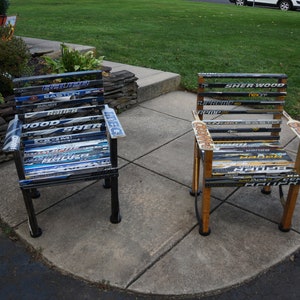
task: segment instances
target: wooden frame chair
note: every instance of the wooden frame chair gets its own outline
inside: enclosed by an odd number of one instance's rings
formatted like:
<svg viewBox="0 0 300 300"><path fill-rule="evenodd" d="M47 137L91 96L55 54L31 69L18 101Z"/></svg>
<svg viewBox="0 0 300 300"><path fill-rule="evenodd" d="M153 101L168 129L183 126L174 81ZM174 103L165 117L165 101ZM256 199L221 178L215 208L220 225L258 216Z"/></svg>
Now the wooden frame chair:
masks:
<svg viewBox="0 0 300 300"><path fill-rule="evenodd" d="M198 90L196 111L193 112L194 118L192 125L195 136L194 159L193 175L191 193L196 199L196 213L199 223L199 234L204 235L210 235L209 225L211 188L228 186L245 187L262 186L262 192L267 194L271 192L271 186L279 186L280 195L283 205L283 215L278 228L283 231L290 231L292 218L298 195L300 182L300 145L294 162L279 143L282 120L284 114L288 119L288 124L296 135L300 139L300 122L291 119L284 110L287 84L287 76L283 74L267 74L213 73L198 73ZM197 207L197 197L199 193L200 163L202 163L202 208L200 214ZM286 201L283 196L282 185L290 185Z"/></svg>
<svg viewBox="0 0 300 300"><path fill-rule="evenodd" d="M110 219L112 223L118 223L122 220L119 212L118 181L117 138L125 136L123 129L113 109L104 104L104 93L102 75L101 71L77 72L20 78L14 80L15 102L17 113L8 127L3 149L6 152L13 152L20 185L28 216L30 233L33 238L41 235L42 231L38 225L32 199L40 196L37 188L80 181L104 179L104 186L111 189L111 215Z"/></svg>

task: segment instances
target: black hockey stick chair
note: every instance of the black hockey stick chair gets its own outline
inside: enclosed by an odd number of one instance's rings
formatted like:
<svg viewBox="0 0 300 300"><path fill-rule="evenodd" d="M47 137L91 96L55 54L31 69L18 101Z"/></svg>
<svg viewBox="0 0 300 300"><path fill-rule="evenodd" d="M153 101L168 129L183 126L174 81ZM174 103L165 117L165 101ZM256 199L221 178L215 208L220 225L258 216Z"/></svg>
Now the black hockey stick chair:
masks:
<svg viewBox="0 0 300 300"><path fill-rule="evenodd" d="M32 199L39 196L38 188L81 181L104 179L104 186L111 189L111 214L110 221L118 224L121 220L119 207L118 186L118 177L117 138L126 136L114 110L104 104L104 95L102 71L85 71L68 73L19 78L14 80L15 102L17 113L14 118L9 124L4 144L3 150L7 152L13 152L20 185L28 216L31 237L37 237L41 235L42 231L38 225L37 219Z"/></svg>

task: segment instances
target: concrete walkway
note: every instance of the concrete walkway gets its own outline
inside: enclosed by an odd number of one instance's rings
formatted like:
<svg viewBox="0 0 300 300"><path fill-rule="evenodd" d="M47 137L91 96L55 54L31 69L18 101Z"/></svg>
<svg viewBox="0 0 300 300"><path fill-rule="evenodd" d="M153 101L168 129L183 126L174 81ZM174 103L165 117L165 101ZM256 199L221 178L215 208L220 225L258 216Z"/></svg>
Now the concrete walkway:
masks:
<svg viewBox="0 0 300 300"><path fill-rule="evenodd" d="M63 271L91 282L105 284L123 289L146 294L171 295L202 295L240 285L278 263L300 248L300 209L297 205L293 222L293 229L288 233L282 233L276 228L282 212L277 189L270 195L262 195L259 188L237 189L233 188L213 189L213 211L211 215L211 235L207 237L199 236L194 211L194 200L189 194L192 173L193 139L191 128L191 111L196 105L196 95L181 91L173 91L142 103L118 116L128 136L119 142L120 182L119 186L122 220L120 224L114 225L109 222L110 208L110 191L103 189L100 182L91 182L41 189L42 197L35 201L39 224L43 230L43 235L36 239L30 239L22 196L18 188L16 171L12 162L1 165L0 174L2 181L0 209L0 218L16 229L17 234L27 243L33 246L48 262ZM296 153L297 142L285 124L282 135L283 143L292 156Z"/></svg>

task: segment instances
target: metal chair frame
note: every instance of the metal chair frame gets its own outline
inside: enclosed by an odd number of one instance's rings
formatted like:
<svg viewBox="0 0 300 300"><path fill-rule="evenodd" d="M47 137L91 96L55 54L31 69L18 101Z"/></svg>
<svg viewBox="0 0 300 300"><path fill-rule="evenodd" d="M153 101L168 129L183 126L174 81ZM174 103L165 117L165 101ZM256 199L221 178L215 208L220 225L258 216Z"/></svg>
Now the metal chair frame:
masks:
<svg viewBox="0 0 300 300"><path fill-rule="evenodd" d="M40 196L38 188L81 181L104 179L104 187L111 188L111 214L110 221L117 224L121 221L118 192L118 175L117 138L124 137L125 133L113 109L104 104L104 95L102 71L96 70L92 71L86 71L18 78L14 80L15 103L17 112L14 119L9 124L5 140L3 150L14 154L14 159L28 217L31 237L37 237L41 235L42 231L38 224L32 199Z"/></svg>

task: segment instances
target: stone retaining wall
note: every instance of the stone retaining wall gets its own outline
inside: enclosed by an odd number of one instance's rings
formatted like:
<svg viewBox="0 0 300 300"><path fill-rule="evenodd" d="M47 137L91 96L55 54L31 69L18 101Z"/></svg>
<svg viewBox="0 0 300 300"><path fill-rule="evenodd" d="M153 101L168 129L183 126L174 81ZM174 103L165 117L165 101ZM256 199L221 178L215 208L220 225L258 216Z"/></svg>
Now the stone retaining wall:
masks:
<svg viewBox="0 0 300 300"><path fill-rule="evenodd" d="M105 99L105 103L109 104L109 106L115 108L117 112L123 111L133 106L137 103L137 93L138 87L137 82L137 77L132 73L128 71L124 70L116 72L108 73L107 72L107 76L103 76L104 81ZM13 105L14 104L13 97L8 97L5 104L0 104L0 163L11 159L13 155L7 155L2 152L2 148L8 124L9 121L14 118L15 112Z"/></svg>

